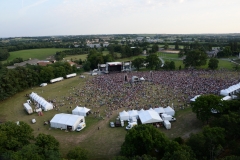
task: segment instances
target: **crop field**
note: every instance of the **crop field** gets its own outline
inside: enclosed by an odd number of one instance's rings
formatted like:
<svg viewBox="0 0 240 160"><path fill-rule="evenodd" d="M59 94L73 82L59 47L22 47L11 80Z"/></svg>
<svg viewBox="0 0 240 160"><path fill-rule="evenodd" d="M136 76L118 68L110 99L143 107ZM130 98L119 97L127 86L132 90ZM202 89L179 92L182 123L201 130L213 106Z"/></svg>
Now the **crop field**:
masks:
<svg viewBox="0 0 240 160"><path fill-rule="evenodd" d="M80 146L90 151L91 159L110 159L114 156L118 155L127 132L124 127L114 128L109 128L109 122L114 120L123 109L114 110L108 119L104 114L105 106L99 107L97 103L95 104L83 103L71 104L67 102L64 106L59 107L59 111L55 109L47 112L43 112L44 116L39 116L35 113L28 115L23 108L22 104L28 99L25 95L30 93L35 92L46 99L55 99L60 102L66 97L72 95L75 89L82 89L87 81L93 77L86 74L86 78L84 79L76 77L52 84L49 84L44 87L35 87L19 93L4 101L0 102L0 121L23 121L29 124L34 130L35 137L38 133L43 133L53 135L60 143L60 149L64 157L69 150L76 146ZM85 106L93 110L99 109L102 116L95 116L91 113L86 119L86 128L79 132L68 132L58 129L53 129L48 125L44 125L45 121L51 120L54 115L58 113L69 113L77 106ZM181 136L186 139L190 133L198 132L201 128L201 123L196 118L195 114L191 112L191 108L185 108L184 110L180 109L176 109L176 115L177 121L172 123L172 130L167 130L164 128L158 128L170 138ZM34 117L37 122L33 125L31 121ZM81 97L81 99L85 99L88 97ZM97 130L99 126L101 130Z"/></svg>
<svg viewBox="0 0 240 160"><path fill-rule="evenodd" d="M24 60L28 60L26 59L33 58L31 59L35 58L40 60L44 60L50 56L54 55L57 51L60 51L67 50L69 49L59 48L46 48L42 49L35 49L23 50L12 52L10 52L10 56L7 60L7 61L11 61L16 58L22 58Z"/></svg>

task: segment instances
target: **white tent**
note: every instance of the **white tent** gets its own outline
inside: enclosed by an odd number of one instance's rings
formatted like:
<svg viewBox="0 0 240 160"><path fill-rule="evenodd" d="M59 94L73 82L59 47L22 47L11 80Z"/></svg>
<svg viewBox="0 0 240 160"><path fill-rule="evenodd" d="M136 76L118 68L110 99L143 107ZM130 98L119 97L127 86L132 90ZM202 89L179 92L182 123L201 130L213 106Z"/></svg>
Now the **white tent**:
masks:
<svg viewBox="0 0 240 160"><path fill-rule="evenodd" d="M230 96L226 96L221 99L221 100L225 101L226 100L231 100L233 98Z"/></svg>
<svg viewBox="0 0 240 160"><path fill-rule="evenodd" d="M29 95L31 99L31 100L37 103L39 107L43 109L45 111L52 110L53 109L53 105L45 100L45 99L33 92Z"/></svg>
<svg viewBox="0 0 240 160"><path fill-rule="evenodd" d="M157 107L159 108L154 108L155 111L159 114L164 114L165 113L165 109L164 111L163 107Z"/></svg>
<svg viewBox="0 0 240 160"><path fill-rule="evenodd" d="M84 106L80 112L81 115L83 116L87 116L89 111L91 110L85 107Z"/></svg>
<svg viewBox="0 0 240 160"><path fill-rule="evenodd" d="M194 98L190 99L191 102L195 102L196 99L202 95L196 95Z"/></svg>
<svg viewBox="0 0 240 160"><path fill-rule="evenodd" d="M147 110L145 111L139 112L139 117L142 123L143 124L150 123L163 122L163 121L159 115L158 113L153 110Z"/></svg>
<svg viewBox="0 0 240 160"><path fill-rule="evenodd" d="M70 114L66 114L62 113L61 114L57 114L52 118L50 122L50 126L54 128L69 129L73 130L74 131L77 127L79 123L84 122L85 122L85 120L83 116L74 115Z"/></svg>
<svg viewBox="0 0 240 160"><path fill-rule="evenodd" d="M87 115L90 110L91 109L89 109L85 107L81 107L77 106L73 111L72 109L72 114L82 116L87 116Z"/></svg>
<svg viewBox="0 0 240 160"><path fill-rule="evenodd" d="M140 81L143 81L146 80L142 77L141 76Z"/></svg>
<svg viewBox="0 0 240 160"><path fill-rule="evenodd" d="M128 111L128 112L130 119L131 117L135 117L138 118L138 111L136 110L132 110Z"/></svg>
<svg viewBox="0 0 240 160"><path fill-rule="evenodd" d="M175 111L169 106L165 108L164 107L165 114L173 116L175 115Z"/></svg>
<svg viewBox="0 0 240 160"><path fill-rule="evenodd" d="M124 110L125 111L120 112L119 114L120 120L126 121L129 120L129 113Z"/></svg>
<svg viewBox="0 0 240 160"><path fill-rule="evenodd" d="M80 115L80 111L84 108L82 107L77 106L73 111L72 109L72 114L76 115Z"/></svg>
<svg viewBox="0 0 240 160"><path fill-rule="evenodd" d="M138 111L138 115L142 112L146 111L144 109L140 109L142 110Z"/></svg>

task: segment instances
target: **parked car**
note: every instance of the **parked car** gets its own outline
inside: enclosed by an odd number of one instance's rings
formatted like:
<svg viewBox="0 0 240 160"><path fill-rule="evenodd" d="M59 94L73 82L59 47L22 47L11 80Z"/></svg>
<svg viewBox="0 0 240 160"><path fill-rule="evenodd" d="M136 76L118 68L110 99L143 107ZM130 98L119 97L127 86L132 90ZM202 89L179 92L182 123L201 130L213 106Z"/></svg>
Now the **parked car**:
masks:
<svg viewBox="0 0 240 160"><path fill-rule="evenodd" d="M115 127L115 126L114 122L110 122L110 127L113 127L111 128Z"/></svg>

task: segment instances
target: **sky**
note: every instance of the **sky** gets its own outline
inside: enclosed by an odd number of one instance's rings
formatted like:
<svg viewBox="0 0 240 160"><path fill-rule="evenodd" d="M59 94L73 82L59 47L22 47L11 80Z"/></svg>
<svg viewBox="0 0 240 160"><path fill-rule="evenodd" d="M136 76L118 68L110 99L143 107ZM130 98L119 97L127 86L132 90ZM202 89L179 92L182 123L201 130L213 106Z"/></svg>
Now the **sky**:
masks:
<svg viewBox="0 0 240 160"><path fill-rule="evenodd" d="M0 0L0 37L20 37L25 36L29 37L36 36L69 35L83 35L106 34L192 34L215 33L240 33L240 0Z"/></svg>

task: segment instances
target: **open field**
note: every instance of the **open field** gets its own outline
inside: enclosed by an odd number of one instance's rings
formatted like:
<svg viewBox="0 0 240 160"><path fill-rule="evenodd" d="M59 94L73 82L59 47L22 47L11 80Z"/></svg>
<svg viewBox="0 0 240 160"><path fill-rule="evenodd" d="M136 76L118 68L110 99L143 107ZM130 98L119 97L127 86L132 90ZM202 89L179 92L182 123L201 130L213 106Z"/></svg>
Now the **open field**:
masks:
<svg viewBox="0 0 240 160"><path fill-rule="evenodd" d="M34 130L34 134L36 135L40 133L51 134L60 142L60 146L61 152L65 156L69 150L76 146L80 146L90 151L91 155L91 159L109 159L119 154L120 148L124 140L126 133L126 129L121 127L117 128L109 128L109 122L114 120L117 116L119 112L123 110L114 110L110 118L104 117L104 119L99 118L95 118L93 114L86 117L86 121L87 127L80 132L66 132L59 129L49 129L49 125L43 125L44 121L50 120L55 114L60 113L71 113L71 110L77 105L82 106L86 106L91 109L95 109L97 105L95 106L89 105L89 103L75 104L69 104L67 101L65 106L60 107L60 111L52 110L47 112L43 112L44 116L39 116L35 113L31 115L27 115L22 105L28 99L25 95L32 92L35 92L46 99L57 99L57 101L61 101L65 98L62 97L71 95L75 88L83 88L83 87L87 80L93 78L87 75L86 79L83 79L76 77L59 82L54 84L50 84L44 87L36 87L17 94L14 96L0 103L0 121L23 121L29 124ZM176 115L177 121L172 124L172 130L167 130L163 128L159 130L163 132L170 138L181 136L187 138L190 133L195 133L201 129L201 124L196 118L195 114L191 112L191 108L186 108L188 109L182 110L177 109ZM106 108L104 106L99 108L102 117L103 112ZM35 118L37 122L36 124L31 124L31 119ZM97 127L100 127L100 130L97 130Z"/></svg>
<svg viewBox="0 0 240 160"><path fill-rule="evenodd" d="M64 58L66 60L74 60L72 61L81 59L83 60L86 60L87 58L87 54L83 54L79 55L69 55Z"/></svg>
<svg viewBox="0 0 240 160"><path fill-rule="evenodd" d="M11 61L16 58L20 58L19 57L23 59L24 60L28 60L26 59L33 58L31 59L35 58L40 60L44 60L50 56L54 55L57 51L60 51L67 50L69 49L61 48L45 48L41 49L35 49L23 50L12 52L10 52L10 56L7 60L7 61Z"/></svg>

